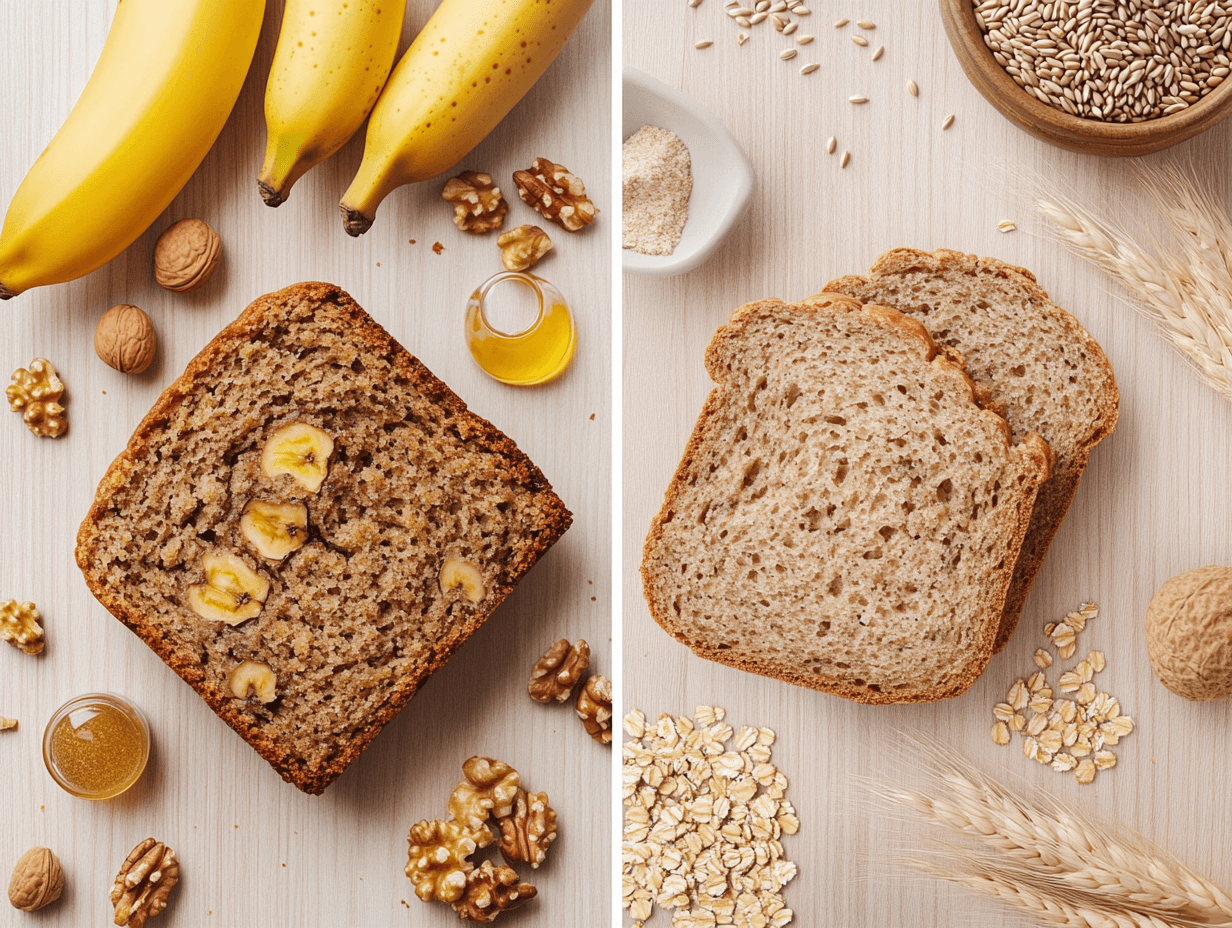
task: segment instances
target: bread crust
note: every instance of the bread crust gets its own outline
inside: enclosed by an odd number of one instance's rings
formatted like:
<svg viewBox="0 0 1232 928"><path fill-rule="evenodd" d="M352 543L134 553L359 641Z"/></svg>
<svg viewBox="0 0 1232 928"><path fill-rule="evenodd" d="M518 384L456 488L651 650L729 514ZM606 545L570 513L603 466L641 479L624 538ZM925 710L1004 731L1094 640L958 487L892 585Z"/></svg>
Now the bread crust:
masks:
<svg viewBox="0 0 1232 928"><path fill-rule="evenodd" d="M510 593L515 583L568 528L573 518L544 476L511 439L486 420L469 411L461 399L403 347L338 286L320 282L305 282L262 296L250 304L237 319L220 331L188 365L182 375L167 387L138 426L128 444L105 473L77 535L76 560L94 597L114 616L138 636L226 722L288 781L309 794L320 794L360 754L387 723L393 719L427 678L442 666ZM402 678L376 716L322 768L306 770L297 757L253 725L233 706L233 697L207 682L201 663L190 659L165 637L160 627L135 611L119 590L110 586L98 570L99 525L117 489L128 484L176 408L190 396L196 383L210 380L215 365L263 329L266 314L292 301L310 302L318 312L338 313L346 322L351 339L366 352L380 356L419 388L423 395L447 411L459 433L483 451L505 456L516 475L538 489L538 504L546 518L525 556L465 622L456 624L434 650L432 662L419 674Z"/></svg>
<svg viewBox="0 0 1232 928"><path fill-rule="evenodd" d="M777 313L861 313L891 333L918 343L921 356L939 369L962 378L979 414L995 424L1009 450L1012 434L1005 419L979 402L979 389L951 354L943 353L920 322L891 308L867 304L838 293L822 293L794 305L778 300L762 300L740 306L712 338L705 352L706 369L716 385L708 396L647 535L640 569L644 595L653 618L663 629L699 656L739 669L867 704L894 704L932 701L961 695L980 676L992 655L999 621L1011 581L1011 569L1003 569L981 588L981 613L988 617L979 627L974 661L964 667L953 684L909 693L874 690L831 675L793 671L776 662L754 660L704 642L692 640L672 622L669 608L654 595L672 565L662 564L657 553L665 539L665 527L671 520L683 489L694 481L711 424L730 404L730 358L739 351L740 337L754 320ZM1017 551L1027 532L1036 491L1051 471L1051 454L1047 444L1037 433L1031 433L1016 447L1036 477L1019 501L1012 536L1013 550Z"/></svg>
<svg viewBox="0 0 1232 928"><path fill-rule="evenodd" d="M851 275L828 282L823 290L848 294L876 285L879 278L900 277L920 270L928 274L994 275L1015 284L1042 312L1061 326L1070 342L1081 347L1097 370L1099 413L1063 467L1057 467L1037 495L1030 528L1021 549L997 635L995 651L1001 651L1013 635L1035 579L1044 562L1050 546L1074 498L1093 449L1115 429L1119 414L1119 397L1114 372L1100 345L1073 315L1053 303L1030 270L991 258L983 258L947 248L928 252L912 248L896 248L877 258L867 276ZM995 403L996 393L988 390Z"/></svg>

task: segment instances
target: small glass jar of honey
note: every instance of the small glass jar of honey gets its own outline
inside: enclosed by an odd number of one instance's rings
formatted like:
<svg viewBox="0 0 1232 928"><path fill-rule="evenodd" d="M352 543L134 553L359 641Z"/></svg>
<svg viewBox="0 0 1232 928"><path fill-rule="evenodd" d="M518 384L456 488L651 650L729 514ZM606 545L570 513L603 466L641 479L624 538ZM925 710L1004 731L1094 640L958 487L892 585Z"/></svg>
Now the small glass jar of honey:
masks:
<svg viewBox="0 0 1232 928"><path fill-rule="evenodd" d="M525 272L502 272L491 277L475 290L468 303L465 322L465 335L468 347L475 361L489 375L506 384L529 386L547 382L563 372L573 356L576 344L576 334L572 316L561 293L546 280ZM524 329L518 320L519 314L530 323Z"/></svg>
<svg viewBox="0 0 1232 928"><path fill-rule="evenodd" d="M132 703L116 695L93 693L75 698L57 710L48 723L43 736L43 755L45 764L53 779L65 790L76 797L93 800L110 799L123 793L137 781L146 766L150 748L149 725L143 713Z"/></svg>

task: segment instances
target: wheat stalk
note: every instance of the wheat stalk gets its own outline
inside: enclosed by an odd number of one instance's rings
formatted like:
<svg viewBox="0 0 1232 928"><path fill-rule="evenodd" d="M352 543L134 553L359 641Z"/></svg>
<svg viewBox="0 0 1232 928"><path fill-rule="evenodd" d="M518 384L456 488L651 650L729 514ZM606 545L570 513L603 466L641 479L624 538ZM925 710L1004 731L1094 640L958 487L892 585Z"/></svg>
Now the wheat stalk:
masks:
<svg viewBox="0 0 1232 928"><path fill-rule="evenodd" d="M1232 222L1211 197L1175 169L1161 167L1144 187L1177 246L1170 251L1159 245L1157 257L1147 252L1119 225L1097 217L1073 201L1063 197L1037 200L1037 208L1054 223L1056 237L1117 281L1140 300L1144 311L1216 391L1232 402Z"/></svg>
<svg viewBox="0 0 1232 928"><path fill-rule="evenodd" d="M914 810L926 821L978 841L976 852L967 847L946 847L943 866L925 861L924 870L969 885L973 880L986 888L996 883L995 895L1040 896L1068 911L1100 913L1105 920L1086 922L1091 925L1120 924L1115 918L1131 919L1123 924L1232 925L1232 899L1223 890L1139 836L1105 827L1053 800L1036 806L981 773L946 765L936 771L946 794L938 797L900 789L881 789L885 798Z"/></svg>

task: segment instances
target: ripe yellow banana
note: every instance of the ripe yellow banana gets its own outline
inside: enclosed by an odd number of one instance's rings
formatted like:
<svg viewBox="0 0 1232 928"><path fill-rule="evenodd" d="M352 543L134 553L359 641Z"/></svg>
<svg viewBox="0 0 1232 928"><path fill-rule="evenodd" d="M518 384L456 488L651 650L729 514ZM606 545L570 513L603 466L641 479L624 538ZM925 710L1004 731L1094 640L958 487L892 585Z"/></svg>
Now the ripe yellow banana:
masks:
<svg viewBox="0 0 1232 928"><path fill-rule="evenodd" d="M255 50L263 16L264 0L121 0L98 63L70 115L16 191L0 232L0 299L7 299L29 288L71 280L93 271L120 253L151 225L186 183L214 143L236 101Z"/></svg>
<svg viewBox="0 0 1232 928"><path fill-rule="evenodd" d="M335 154L355 133L376 102L390 72L401 34L405 3L400 0L287 0L265 96L267 146L264 164L257 183L267 205L276 207L285 200L294 182L310 169Z"/></svg>
<svg viewBox="0 0 1232 928"><path fill-rule="evenodd" d="M362 165L340 204L347 233L355 237L369 230L379 204L394 188L435 176L457 163L498 124L540 77L565 44L591 5L592 0L444 0L395 68L370 117Z"/></svg>

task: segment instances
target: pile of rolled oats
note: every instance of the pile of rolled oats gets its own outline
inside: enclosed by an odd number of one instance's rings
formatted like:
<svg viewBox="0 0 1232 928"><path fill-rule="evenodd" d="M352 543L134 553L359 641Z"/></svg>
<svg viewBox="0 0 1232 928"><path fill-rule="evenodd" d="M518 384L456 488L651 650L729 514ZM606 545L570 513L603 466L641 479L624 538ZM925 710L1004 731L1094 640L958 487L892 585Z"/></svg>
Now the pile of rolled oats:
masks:
<svg viewBox="0 0 1232 928"><path fill-rule="evenodd" d="M743 727L737 733L724 720L724 709L699 705L692 719L663 714L652 725L640 709L626 715L623 726L630 739L623 744L623 802L626 809L622 849L622 900L637 927L650 918L654 904L674 909L672 928L709 928L723 924L744 928L781 928L791 922L794 914L784 903L780 891L796 876L796 866L785 858L780 836L795 834L800 826L791 803L784 799L787 777L770 762L775 733L768 728Z"/></svg>
<svg viewBox="0 0 1232 928"><path fill-rule="evenodd" d="M1038 671L1025 680L1016 680L1004 701L993 708L992 741L1001 746L1009 744L1013 731L1023 736L1023 755L1060 772L1073 771L1077 782L1084 785L1093 782L1097 772L1115 767L1117 755L1109 749L1134 730L1133 719L1121 714L1118 699L1105 692L1097 691L1093 677L1105 669L1105 655L1100 651L1091 651L1071 669L1060 674L1057 690L1073 698L1055 698L1044 671L1054 663L1048 650L1038 649L1033 656ZM1077 649L1077 636L1089 621L1098 617L1098 605L1084 602L1079 610L1068 614L1061 622L1045 625L1044 632L1063 660L1073 657ZM1031 711L1030 720L1022 713L1027 709Z"/></svg>

